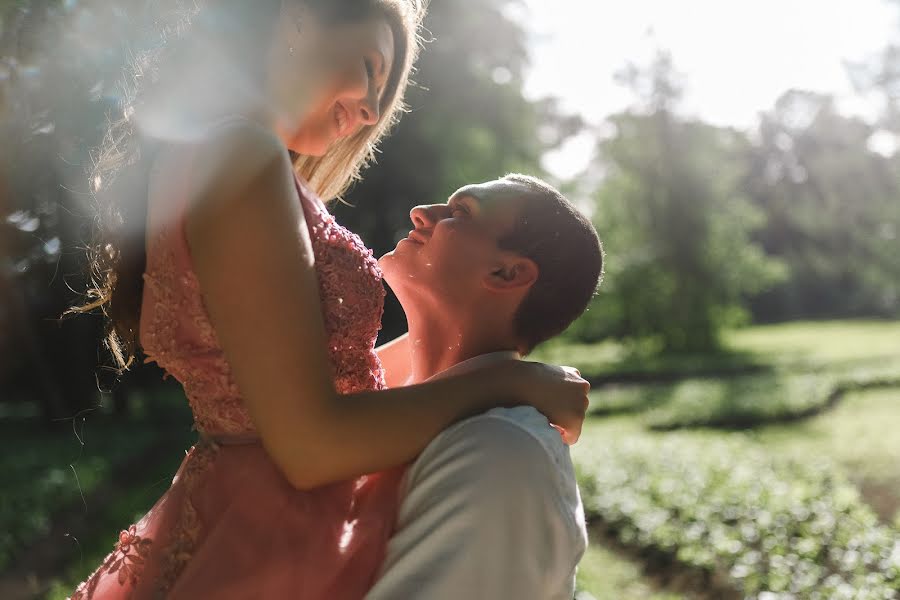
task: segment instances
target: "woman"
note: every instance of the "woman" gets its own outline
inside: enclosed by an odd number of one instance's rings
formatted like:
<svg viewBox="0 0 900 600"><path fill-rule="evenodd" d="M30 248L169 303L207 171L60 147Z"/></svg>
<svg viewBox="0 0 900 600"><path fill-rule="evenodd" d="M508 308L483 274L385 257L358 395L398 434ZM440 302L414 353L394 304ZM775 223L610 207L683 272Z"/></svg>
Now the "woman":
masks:
<svg viewBox="0 0 900 600"><path fill-rule="evenodd" d="M95 257L96 301L81 309L104 307L112 324L108 345L125 366L137 346L183 384L202 438L186 456L171 487L142 520L121 534L116 548L94 575L77 589L74 598L161 597L248 597L359 598L370 585L390 532L400 471L439 431L458 419L511 401L531 403L577 440L586 405L587 384L570 370L516 361L433 383L388 390L374 345L384 293L374 259L357 238L336 224L314 192L332 198L347 187L395 117L415 54L420 8L413 0L317 0L251 3L219 0L199 9L183 42L163 51L154 85L113 133L95 179L101 204L107 200L115 230L102 231ZM380 353L388 364L403 368L404 339ZM121 208L122 199L134 195L142 201ZM126 165L112 176L106 165Z"/></svg>

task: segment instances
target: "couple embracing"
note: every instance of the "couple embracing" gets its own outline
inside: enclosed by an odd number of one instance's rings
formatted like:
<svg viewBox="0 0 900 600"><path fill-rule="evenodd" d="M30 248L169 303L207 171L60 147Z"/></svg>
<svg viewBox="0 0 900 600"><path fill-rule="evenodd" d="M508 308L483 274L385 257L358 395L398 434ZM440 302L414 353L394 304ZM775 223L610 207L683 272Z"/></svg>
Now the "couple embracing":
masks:
<svg viewBox="0 0 900 600"><path fill-rule="evenodd" d="M94 301L75 310L103 309L109 317L108 345L124 367L140 351L183 385L199 434L166 492L143 518L122 532L111 554L72 598L572 598L575 568L586 545L584 518L567 446L578 439L590 388L575 370L521 360L534 346L564 330L587 306L602 273L602 250L591 224L559 192L536 178L517 174L459 188L443 203L414 207L410 235L377 262L358 237L336 223L321 200L339 195L372 157L376 143L396 120L415 55L423 8L414 0L205 0L154 59L153 76L111 130L94 178L102 219L93 259ZM405 308L410 333L376 349L383 299L382 274Z"/></svg>

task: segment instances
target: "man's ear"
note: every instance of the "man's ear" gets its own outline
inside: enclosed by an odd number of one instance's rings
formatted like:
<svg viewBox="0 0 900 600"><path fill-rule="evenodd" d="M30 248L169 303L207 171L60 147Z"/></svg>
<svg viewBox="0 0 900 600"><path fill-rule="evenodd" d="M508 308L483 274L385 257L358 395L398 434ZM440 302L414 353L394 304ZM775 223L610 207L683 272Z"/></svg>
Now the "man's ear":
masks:
<svg viewBox="0 0 900 600"><path fill-rule="evenodd" d="M485 287L493 291L499 292L519 290L527 290L537 281L539 270L537 265L532 259L516 255L511 255L507 258L502 260L484 279Z"/></svg>

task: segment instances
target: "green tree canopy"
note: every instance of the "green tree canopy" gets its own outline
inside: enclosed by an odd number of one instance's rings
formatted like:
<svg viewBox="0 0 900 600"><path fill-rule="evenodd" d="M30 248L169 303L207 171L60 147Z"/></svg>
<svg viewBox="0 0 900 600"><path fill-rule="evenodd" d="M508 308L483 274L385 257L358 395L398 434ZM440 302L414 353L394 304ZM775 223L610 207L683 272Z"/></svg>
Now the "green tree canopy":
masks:
<svg viewBox="0 0 900 600"><path fill-rule="evenodd" d="M607 333L620 335L658 338L667 351L716 349L720 328L741 318L742 299L765 288L779 277L781 270L750 237L751 232L763 225L762 215L746 199L741 188L749 142L742 133L680 116L676 108L682 90L669 57L662 53L648 69L628 68L621 77L637 95L635 107L609 118L613 133L601 142L595 167L605 174L595 195L596 209L594 220L608 253L605 287L582 326L591 338Z"/></svg>

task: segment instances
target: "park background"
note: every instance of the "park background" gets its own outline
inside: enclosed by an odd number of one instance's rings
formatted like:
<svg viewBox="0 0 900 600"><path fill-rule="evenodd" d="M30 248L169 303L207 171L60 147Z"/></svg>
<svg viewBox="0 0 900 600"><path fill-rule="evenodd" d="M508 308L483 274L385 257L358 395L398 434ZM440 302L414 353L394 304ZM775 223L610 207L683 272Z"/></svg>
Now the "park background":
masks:
<svg viewBox="0 0 900 600"><path fill-rule="evenodd" d="M517 171L542 175L560 186L593 220L607 250L606 277L588 312L562 336L538 349L535 358L575 365L594 384L584 438L573 449L590 524L591 545L579 571L579 598L892 598L900 594L900 51L900 3L885 0L613 3L537 0L432 0L408 113L382 148L378 161L333 211L379 255L408 231L408 210L415 204L443 201L456 187ZM123 64L158 42L158 29L177 1L3 0L0 4L0 544L0 597L64 597L112 547L119 529L135 520L163 492L194 435L182 390L151 365L139 365L119 380L100 344L100 315L59 318L85 288L83 247L90 239L93 217L87 174L108 117L118 115ZM404 330L402 311L389 297L382 334L388 340Z"/></svg>

